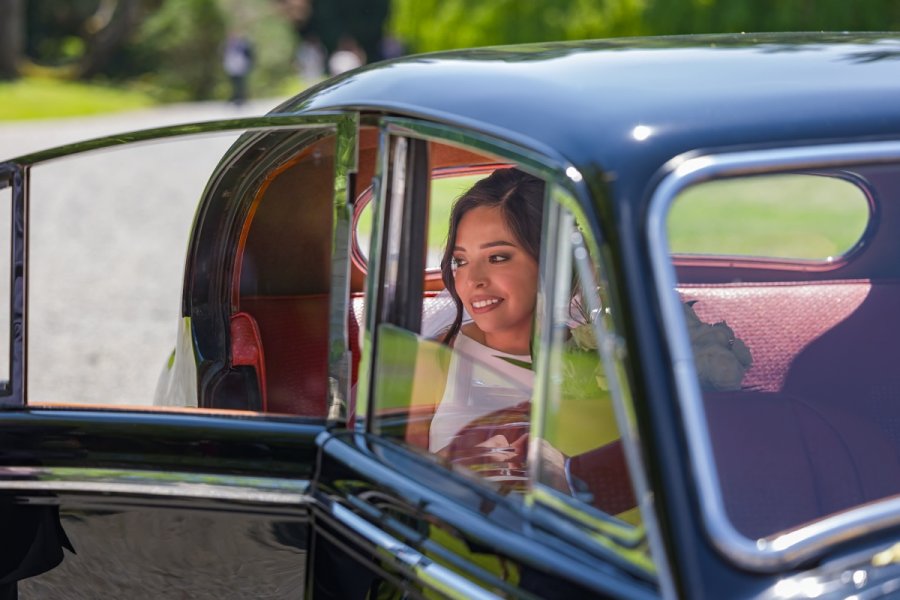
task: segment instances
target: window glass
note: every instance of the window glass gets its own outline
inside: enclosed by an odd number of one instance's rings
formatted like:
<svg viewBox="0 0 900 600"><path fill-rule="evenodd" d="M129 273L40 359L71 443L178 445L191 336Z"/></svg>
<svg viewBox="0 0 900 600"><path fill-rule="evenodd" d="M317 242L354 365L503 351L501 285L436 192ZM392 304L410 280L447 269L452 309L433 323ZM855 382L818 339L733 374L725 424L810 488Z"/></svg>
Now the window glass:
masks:
<svg viewBox="0 0 900 600"><path fill-rule="evenodd" d="M428 172L428 232L419 238L422 247L408 250L429 256L428 267L438 267L446 246L453 204L463 195L482 198L460 212L453 245L452 289L425 288L414 307L422 312L421 319L410 319L408 329L387 323L378 327L372 405L375 431L437 456L450 468L471 471L505 491L524 491L528 485L527 458L533 381L532 344L535 327L541 226L545 189L543 181L515 168L497 168L497 158L484 156L481 164L450 168L432 167ZM406 246L396 240L385 241L387 264L385 285L387 302L403 293L403 285L391 265L405 259L396 255ZM515 217L507 216L495 202L512 189ZM387 235L413 237L414 228L386 226ZM530 231L521 230L510 223L528 219ZM432 147L432 161L440 160L441 152ZM403 204L391 201L395 210ZM475 186L484 193L474 195ZM395 215L386 220L396 222Z"/></svg>
<svg viewBox="0 0 900 600"><path fill-rule="evenodd" d="M635 524L641 522L625 457L614 401L614 389L623 394L625 390L623 341L615 334L614 315L603 272L588 251L581 232L564 209L557 253L557 281L553 294L553 323L549 348L547 398L543 405L539 473L541 482L617 519ZM602 356L605 343L607 357Z"/></svg>
<svg viewBox="0 0 900 600"><path fill-rule="evenodd" d="M29 231L30 238L28 372L29 403L61 402L151 405L158 377L174 346L188 236L196 207L212 170L239 134L229 134L202 138L177 138L164 142L79 154L31 168Z"/></svg>
<svg viewBox="0 0 900 600"><path fill-rule="evenodd" d="M435 168L429 183L430 205L427 240L427 251L426 266L429 271L435 272L439 271L442 252L447 238L447 227L451 208L454 201L477 181L492 170L481 165L473 165L448 168ZM355 231L357 251L362 258L367 259L371 237L373 206L371 199L371 188L367 188L360 197L362 206L356 218Z"/></svg>
<svg viewBox="0 0 900 600"><path fill-rule="evenodd" d="M866 192L849 176L828 176L810 173L791 173L740 177L705 182L685 190L674 202L668 220L668 231L672 252L678 254L723 255L741 255L765 258L810 260L829 262L845 254L858 244L871 218L869 201Z"/></svg>
<svg viewBox="0 0 900 600"><path fill-rule="evenodd" d="M868 230L860 251L845 256L837 271L794 268L771 270L754 263L683 261L683 244L673 238L670 249L675 266L680 338L688 345L707 430L723 509L737 531L751 539L768 538L852 508L900 493L900 439L899 380L894 363L899 352L900 320L895 309L899 299L896 232L900 229L892 204L900 185L900 168L896 165L855 165L844 174L849 180L865 182L879 222ZM845 252L858 240L870 212L858 186L814 173L735 178L698 184L675 197L667 228L674 233L685 225L683 205L713 189L740 189L752 195L722 197L720 204L734 211L728 219L718 221L723 228L728 222L729 248L760 244L759 232L778 232L767 243L769 257L798 257L786 233L793 231L803 248L814 248L813 225L833 242L805 259ZM792 198L769 199L755 183L788 182ZM712 230L717 218L694 217L697 226ZM791 204L807 206L807 211L795 212Z"/></svg>
<svg viewBox="0 0 900 600"><path fill-rule="evenodd" d="M531 371L519 365L511 364L482 353L473 355L461 348L451 347L390 325L384 325L379 328L375 397L379 399L373 421L373 431L438 455L454 468L465 468L498 485L499 489L523 491L528 483L525 456L530 419Z"/></svg>

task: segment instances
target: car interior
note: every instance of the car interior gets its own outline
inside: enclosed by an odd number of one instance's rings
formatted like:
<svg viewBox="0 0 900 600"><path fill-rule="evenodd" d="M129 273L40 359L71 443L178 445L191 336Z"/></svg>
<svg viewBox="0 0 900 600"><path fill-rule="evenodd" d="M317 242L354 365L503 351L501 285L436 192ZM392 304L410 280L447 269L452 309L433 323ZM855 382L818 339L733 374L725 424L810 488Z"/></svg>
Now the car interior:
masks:
<svg viewBox="0 0 900 600"><path fill-rule="evenodd" d="M752 539L763 538L900 492L900 418L897 371L893 364L899 352L900 321L893 315L900 300L898 246L888 233L900 227L900 212L895 204L883 201L900 184L897 169L874 166L833 174L854 181L868 201L865 229L842 255L804 260L674 255L680 301L690 302L703 323L725 322L751 352L753 361L737 390L704 392L703 401L725 509L738 531Z"/></svg>
<svg viewBox="0 0 900 600"><path fill-rule="evenodd" d="M869 221L859 241L842 254L822 260L673 253L679 300L690 304L703 323L725 322L749 350L752 360L737 389L704 391L702 401L726 513L738 531L751 539L762 538L900 492L900 413L895 400L900 384L893 363L900 350L900 319L890 317L900 302L899 246L885 232L900 229L900 208L875 200L900 185L895 169L867 167L853 173L868 198ZM328 332L334 138L323 138L274 171L257 193L242 233L232 290L231 343L233 367L251 369L258 387L259 409L267 413L321 417L326 413ZM354 385L360 358L360 331L364 323L367 241L354 239L349 286L353 305L347 316ZM482 175L501 164L497 159L448 144L429 142L429 165L435 180L441 173ZM362 212L371 200L378 136L377 129L363 126L359 139L354 232L359 231ZM448 307L438 271L427 271L423 285L423 331L431 315ZM427 447L422 427L434 407L410 407L403 420L403 437L412 447ZM620 446L614 463L625 473Z"/></svg>

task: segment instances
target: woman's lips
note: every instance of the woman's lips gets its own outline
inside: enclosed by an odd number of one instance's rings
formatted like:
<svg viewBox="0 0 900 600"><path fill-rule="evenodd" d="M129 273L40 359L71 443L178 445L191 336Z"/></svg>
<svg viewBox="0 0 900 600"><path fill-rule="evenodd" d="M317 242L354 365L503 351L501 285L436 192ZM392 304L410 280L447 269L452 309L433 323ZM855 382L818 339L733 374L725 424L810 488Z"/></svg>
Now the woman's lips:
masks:
<svg viewBox="0 0 900 600"><path fill-rule="evenodd" d="M495 297L480 297L470 301L470 308L473 314L482 314L496 309L503 301L503 299Z"/></svg>

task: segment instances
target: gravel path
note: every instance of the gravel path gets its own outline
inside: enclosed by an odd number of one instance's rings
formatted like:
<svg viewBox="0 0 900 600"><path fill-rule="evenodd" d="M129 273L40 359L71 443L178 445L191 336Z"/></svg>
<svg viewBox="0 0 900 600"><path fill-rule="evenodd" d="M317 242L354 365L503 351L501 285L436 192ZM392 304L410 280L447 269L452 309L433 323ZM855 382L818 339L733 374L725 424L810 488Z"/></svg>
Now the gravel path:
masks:
<svg viewBox="0 0 900 600"><path fill-rule="evenodd" d="M236 135L220 136L129 146L122 150L89 153L36 166L31 174L28 393L30 403L55 402L150 404L159 372L174 345L186 243L196 205L210 172ZM279 103L279 99L251 102L239 108L223 103L185 104L99 117L28 122L0 123L0 161L34 151L106 135L173 124L262 115ZM0 210L0 247L8 243L9 219ZM2 303L8 292L0 288L0 315L9 310ZM0 202L9 202L10 191L0 189ZM0 270L0 281L8 280L5 259ZM7 347L0 334L0 348Z"/></svg>

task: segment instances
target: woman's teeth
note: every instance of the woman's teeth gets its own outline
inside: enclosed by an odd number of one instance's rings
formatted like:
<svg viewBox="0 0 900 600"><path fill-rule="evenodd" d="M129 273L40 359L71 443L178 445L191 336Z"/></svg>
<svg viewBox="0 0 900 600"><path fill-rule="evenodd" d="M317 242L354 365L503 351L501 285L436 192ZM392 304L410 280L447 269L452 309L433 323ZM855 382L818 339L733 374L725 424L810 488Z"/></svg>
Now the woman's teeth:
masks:
<svg viewBox="0 0 900 600"><path fill-rule="evenodd" d="M494 299L482 300L473 302L472 305L473 307L478 309L487 307L500 302L500 299Z"/></svg>

